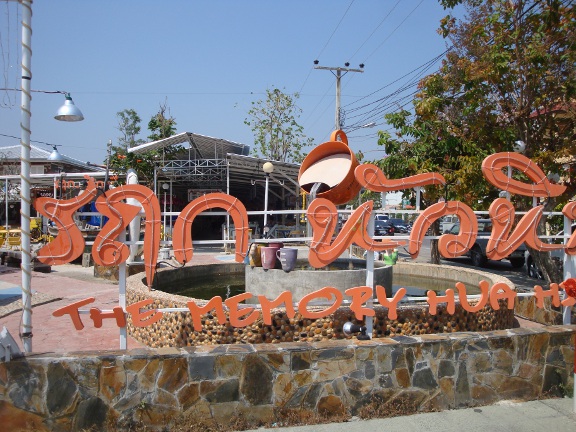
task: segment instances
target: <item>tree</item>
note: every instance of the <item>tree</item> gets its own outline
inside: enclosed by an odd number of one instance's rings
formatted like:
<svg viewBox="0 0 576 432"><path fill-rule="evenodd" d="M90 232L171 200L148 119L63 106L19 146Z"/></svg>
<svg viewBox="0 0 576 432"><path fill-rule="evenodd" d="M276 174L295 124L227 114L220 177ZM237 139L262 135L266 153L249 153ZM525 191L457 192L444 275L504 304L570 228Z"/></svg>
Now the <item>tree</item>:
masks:
<svg viewBox="0 0 576 432"><path fill-rule="evenodd" d="M141 120L134 109L126 109L117 113L118 121L118 129L122 135L118 139L119 146L112 146L109 164L111 171L123 175L131 168L136 170L140 183L153 186L155 167L162 163L167 159L173 158L182 150L182 146L172 146L159 150L154 150L139 154L129 153L127 149L146 142L145 140L136 138L141 129L140 125ZM152 133L148 138L153 141L168 137L176 133L175 127L176 123L174 118L166 116L167 108L165 104L160 106L158 113L151 117L148 127Z"/></svg>
<svg viewBox="0 0 576 432"><path fill-rule="evenodd" d="M159 111L151 119L148 124L148 129L153 133L147 137L151 141L155 141L172 136L176 133L176 121L170 114L170 110L167 106L167 102L165 100L164 104L160 104Z"/></svg>
<svg viewBox="0 0 576 432"><path fill-rule="evenodd" d="M576 181L561 171L559 160L567 158L573 163L575 127L576 65L576 12L574 4L557 0L542 1L506 0L439 0L447 8L463 3L467 11L466 19L458 21L450 14L442 20L439 32L454 44L439 71L421 80L414 104L415 117L412 121L407 113L392 114L386 118L397 130L396 138L386 133L380 133L380 141L390 156L381 163L382 167L389 176L437 170L445 175L449 184L446 192L454 198L467 202L474 208L483 210L481 202L491 202L497 191L481 178L476 178L482 158L494 152L512 151L516 140L526 143L526 154L547 172L563 175L567 190L562 197L546 199L545 210L551 210L575 195ZM538 253L538 263L548 279L558 281L561 277L545 254ZM525 209L531 205L531 199L513 196L515 207ZM514 177L527 181L521 173L514 172ZM427 190L427 197L434 199L434 191Z"/></svg>
<svg viewBox="0 0 576 432"><path fill-rule="evenodd" d="M125 110L118 112L117 115L119 122L117 129L123 134L118 139L119 144L125 149L127 149L141 144L145 142L143 139L138 139L137 137L141 130L140 123L142 121L134 109L125 109Z"/></svg>
<svg viewBox="0 0 576 432"><path fill-rule="evenodd" d="M304 147L312 144L312 139L305 136L302 127L297 122L302 110L295 105L295 101L299 98L299 94L295 93L291 96L278 89L266 89L266 99L251 103L253 107L248 111L249 117L243 122L252 128L255 139L255 147L252 154L278 161L301 162L305 155L301 152Z"/></svg>

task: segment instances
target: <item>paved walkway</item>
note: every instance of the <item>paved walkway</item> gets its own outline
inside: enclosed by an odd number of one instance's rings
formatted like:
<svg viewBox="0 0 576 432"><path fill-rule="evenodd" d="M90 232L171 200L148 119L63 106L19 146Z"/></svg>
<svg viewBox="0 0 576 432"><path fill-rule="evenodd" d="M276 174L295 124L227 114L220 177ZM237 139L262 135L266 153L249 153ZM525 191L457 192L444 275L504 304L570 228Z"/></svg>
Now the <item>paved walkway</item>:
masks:
<svg viewBox="0 0 576 432"><path fill-rule="evenodd" d="M446 411L380 419L351 421L342 423L334 423L296 427L262 428L248 432L358 432L370 432L374 431L391 432L505 432L576 432L576 417L574 413L573 400L568 398L562 398L518 403L510 401L506 401L490 406Z"/></svg>
<svg viewBox="0 0 576 432"><path fill-rule="evenodd" d="M93 277L94 267L86 268L76 264L67 264L53 267L51 273L32 272L33 309L32 320L33 329L32 350L37 353L46 352L64 353L77 351L116 350L120 348L120 332L114 321L110 319L103 320L102 328L95 328L88 315L80 315L85 328L77 332L68 316L55 317L51 314L58 309L89 297L94 297L95 301L84 308L95 307L102 309L111 309L118 304L118 283ZM21 316L21 273L19 268L0 266L0 330L4 325L22 349L22 345L18 335ZM205 248L200 251L194 251L193 265L229 262L231 255L222 254L221 249ZM127 345L129 349L144 346L128 336Z"/></svg>

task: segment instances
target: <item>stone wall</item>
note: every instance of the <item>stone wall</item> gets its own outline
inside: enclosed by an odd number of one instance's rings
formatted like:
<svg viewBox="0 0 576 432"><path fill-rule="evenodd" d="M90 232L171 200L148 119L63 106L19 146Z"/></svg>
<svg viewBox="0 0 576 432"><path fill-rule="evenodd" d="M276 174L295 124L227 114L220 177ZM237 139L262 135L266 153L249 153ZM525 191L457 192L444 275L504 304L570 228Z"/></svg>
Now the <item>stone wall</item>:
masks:
<svg viewBox="0 0 576 432"><path fill-rule="evenodd" d="M551 326L539 329L518 329L480 333L461 333L385 338L369 341L343 340L315 343L219 345L119 352L68 354L34 354L0 364L0 423L5 431L33 430L40 431L80 430L91 427L97 430L130 426L148 430L164 430L185 415L189 423L209 419L226 424L239 414L252 427L281 421L295 411L300 416L318 414L328 417L357 415L368 407L385 411L386 407L401 404L405 412L436 410L486 405L509 399L530 400L557 395L573 385L574 349L576 326Z"/></svg>

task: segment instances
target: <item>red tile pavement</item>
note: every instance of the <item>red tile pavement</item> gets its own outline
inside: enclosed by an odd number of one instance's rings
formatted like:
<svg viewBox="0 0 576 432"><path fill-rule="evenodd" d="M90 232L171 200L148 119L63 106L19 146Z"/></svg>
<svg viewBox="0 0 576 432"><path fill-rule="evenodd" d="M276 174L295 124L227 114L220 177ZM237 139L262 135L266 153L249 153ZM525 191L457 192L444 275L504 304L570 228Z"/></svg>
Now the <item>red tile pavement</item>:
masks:
<svg viewBox="0 0 576 432"><path fill-rule="evenodd" d="M95 297L95 302L83 308L96 307L103 309L111 309L118 304L118 284L93 277L93 268L84 269L79 265L54 266L51 273L32 272L32 291L50 295L62 299L33 307L32 321L33 329L32 350L37 353L44 352L52 352L61 353L79 351L108 350L117 350L120 346L119 330L113 319L105 319L101 328L95 328L88 315L81 315L85 328L77 332L69 316L55 317L51 314L58 309L89 297ZM232 255L223 255L220 248L204 252L195 252L190 265L231 262L235 259ZM0 319L0 329L5 325L22 349L21 341L18 336L20 320L23 313L18 311ZM0 280L17 285L21 285L21 274L18 268L8 272L5 266L0 266ZM526 320L518 319L520 327L542 326ZM128 348L136 348L144 346L128 336Z"/></svg>
<svg viewBox="0 0 576 432"><path fill-rule="evenodd" d="M113 319L104 319L101 328L95 328L92 319L87 315L80 315L85 328L77 332L68 314L61 317L55 317L51 314L58 309L89 297L95 297L95 302L83 308L96 307L102 309L111 309L118 304L118 285L112 282L94 278L92 268L83 269L80 265L54 266L51 273L32 272L32 291L63 299L32 307L32 351L36 353L45 352L61 353L79 351L108 350L116 350L120 348L120 332ZM4 317L0 318L0 329L5 325L22 350L22 344L18 335L22 312L18 311ZM221 248L219 253L211 252L199 253L195 252L190 265L230 262L234 259L230 254L218 260L215 255L222 255ZM8 271L6 267L2 266L5 271L0 272L0 280L21 286L21 273L18 268ZM128 348L144 347L138 342L128 336L127 344Z"/></svg>
<svg viewBox="0 0 576 432"><path fill-rule="evenodd" d="M95 328L92 321L88 315L80 315L85 326L83 330L77 332L69 316L57 317L52 316L53 311L72 303L92 296L97 300L89 306L104 309L110 309L118 304L118 286L104 281L96 281L90 282L58 275L57 273L33 273L32 282L33 291L48 294L63 299L32 307L32 322L32 352L65 352L95 350L114 350L120 348L119 335L119 329L115 324L114 320L103 320L102 328ZM0 328L5 325L22 350L22 345L18 335L22 312L18 311L0 319ZM21 284L21 275L18 271L11 273L5 273L0 276L0 280ZM135 348L143 345L128 337L128 348Z"/></svg>

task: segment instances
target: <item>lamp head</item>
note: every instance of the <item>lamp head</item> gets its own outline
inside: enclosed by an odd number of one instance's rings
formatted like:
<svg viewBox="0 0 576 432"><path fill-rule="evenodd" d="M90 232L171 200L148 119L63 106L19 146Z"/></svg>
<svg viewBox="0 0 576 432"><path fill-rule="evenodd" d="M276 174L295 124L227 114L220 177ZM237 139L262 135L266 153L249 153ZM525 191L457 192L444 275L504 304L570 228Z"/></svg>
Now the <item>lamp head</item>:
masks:
<svg viewBox="0 0 576 432"><path fill-rule="evenodd" d="M521 140L519 140L515 142L514 147L514 151L519 153L523 153L526 147L525 143Z"/></svg>
<svg viewBox="0 0 576 432"><path fill-rule="evenodd" d="M57 145L53 145L53 150L50 155L49 154L48 160L57 162L62 161L64 160L63 156L59 153L57 149Z"/></svg>
<svg viewBox="0 0 576 432"><path fill-rule="evenodd" d="M262 168L265 173L267 174L271 174L274 170L274 166L271 162L267 162L265 163L264 163Z"/></svg>
<svg viewBox="0 0 576 432"><path fill-rule="evenodd" d="M75 105L69 93L65 93L65 101L63 105L59 108L55 117L54 116L55 120L72 122L77 121L83 121L84 117L81 111Z"/></svg>
<svg viewBox="0 0 576 432"><path fill-rule="evenodd" d="M168 190L170 187L168 183L163 183L162 187L164 191L168 191Z"/></svg>

